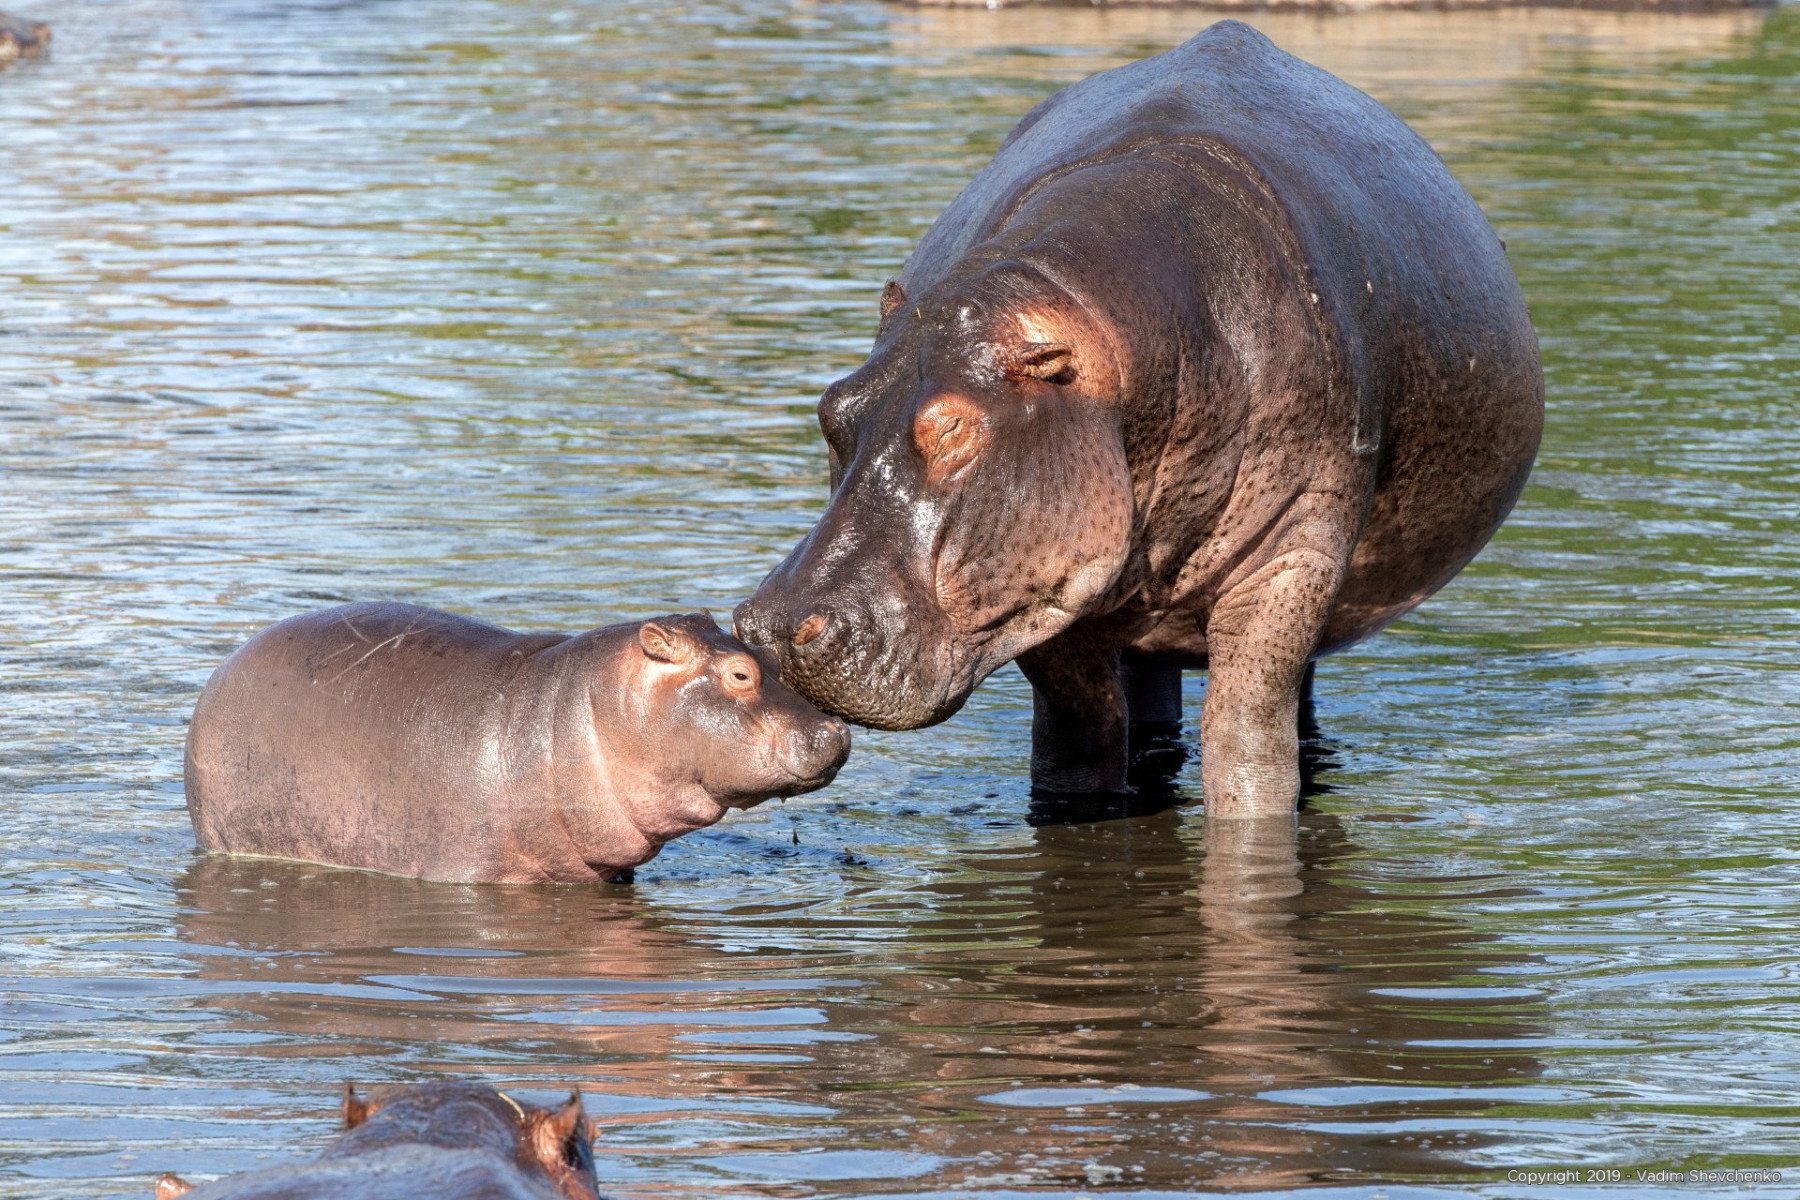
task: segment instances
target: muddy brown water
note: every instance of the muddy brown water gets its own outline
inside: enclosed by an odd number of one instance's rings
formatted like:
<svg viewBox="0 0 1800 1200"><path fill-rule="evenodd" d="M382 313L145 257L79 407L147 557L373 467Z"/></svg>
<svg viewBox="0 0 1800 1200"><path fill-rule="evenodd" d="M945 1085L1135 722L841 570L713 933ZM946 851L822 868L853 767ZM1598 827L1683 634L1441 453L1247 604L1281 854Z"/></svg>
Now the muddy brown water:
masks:
<svg viewBox="0 0 1800 1200"><path fill-rule="evenodd" d="M811 402L867 348L880 284L1022 111L1062 82L1174 44L1210 19L1196 12L914 12L868 4L126 1L58 10L54 57L0 75L0 789L0 1195L141 1198L160 1169L207 1177L317 1151L343 1080L485 1079L543 1101L580 1082L601 1129L601 1178L622 1196L1165 1195L1227 1189L1350 1197L1601 1195L1507 1180L1525 1169L1619 1171L1609 1195L1692 1195L1634 1172L1709 1167L1785 1169L1756 1195L1800 1195L1800 768L1800 401L1800 13L1657 17L1525 12L1256 18L1277 41L1373 92L1431 138L1507 239L1544 340L1551 409L1540 467L1512 522L1469 572L1395 629L1320 668L1324 772L1297 834L1213 846L1198 807L1090 824L1032 824L1027 796L1028 694L1009 669L940 729L862 737L832 789L740 816L670 848L630 888L476 889L195 855L181 800L182 724L210 667L253 629L294 611L356 597L419 600L516 626L576 628L683 608L729 609L810 525L825 491Z"/></svg>

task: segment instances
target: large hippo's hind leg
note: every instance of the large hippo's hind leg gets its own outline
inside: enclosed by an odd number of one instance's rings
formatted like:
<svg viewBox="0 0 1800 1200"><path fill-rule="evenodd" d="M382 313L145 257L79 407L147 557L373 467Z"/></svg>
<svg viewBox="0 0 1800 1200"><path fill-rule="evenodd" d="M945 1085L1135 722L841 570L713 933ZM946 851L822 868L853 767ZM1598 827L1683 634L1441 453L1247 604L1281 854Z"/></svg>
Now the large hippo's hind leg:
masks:
<svg viewBox="0 0 1800 1200"><path fill-rule="evenodd" d="M1344 573L1347 553L1328 536L1295 542L1221 596L1214 605L1207 627L1209 674L1202 718L1201 748L1205 812L1210 819L1267 816L1293 812L1301 796L1301 704L1311 657L1320 639Z"/></svg>
<svg viewBox="0 0 1800 1200"><path fill-rule="evenodd" d="M1301 679L1297 716L1297 735L1302 743L1318 738L1322 734L1317 720L1314 692L1317 661L1308 661Z"/></svg>
<svg viewBox="0 0 1800 1200"><path fill-rule="evenodd" d="M1179 665L1126 650L1121 658L1121 675L1128 717L1128 784L1134 792L1150 794L1174 794L1177 776L1188 758L1188 749L1181 739L1182 701L1182 670Z"/></svg>
<svg viewBox="0 0 1800 1200"><path fill-rule="evenodd" d="M1106 649L1104 638L1089 639L1077 631L1061 635L1017 659L1034 690L1032 797L1027 819L1034 826L1079 824L1153 814L1180 803L1169 771L1157 787L1139 787L1138 729L1128 722L1128 713L1146 711L1130 708L1133 693L1149 681L1121 668L1119 651ZM1154 685L1166 693L1171 679L1165 675ZM1177 708L1179 682L1178 674L1174 680Z"/></svg>
<svg viewBox="0 0 1800 1200"><path fill-rule="evenodd" d="M1034 705L1031 772L1034 792L1072 794L1116 793L1125 791L1128 746L1126 698L1118 650L1070 631L1026 652L1016 660L1033 688Z"/></svg>

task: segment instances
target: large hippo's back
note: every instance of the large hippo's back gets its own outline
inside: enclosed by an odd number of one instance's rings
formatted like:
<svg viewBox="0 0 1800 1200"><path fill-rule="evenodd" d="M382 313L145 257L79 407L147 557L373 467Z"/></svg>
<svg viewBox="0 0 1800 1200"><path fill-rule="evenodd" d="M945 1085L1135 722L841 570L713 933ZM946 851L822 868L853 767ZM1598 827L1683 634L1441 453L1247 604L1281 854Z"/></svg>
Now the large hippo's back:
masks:
<svg viewBox="0 0 1800 1200"><path fill-rule="evenodd" d="M1089 77L1048 98L1023 118L984 169L938 218L908 262L900 281L912 296L928 291L981 243L1001 233L1026 201L1087 166L1173 146L1191 147L1184 161L1221 160L1261 181L1271 222L1281 228L1335 360L1328 367L1336 402L1350 406L1357 452L1378 455L1370 514L1322 648L1342 646L1369 634L1446 582L1485 544L1518 497L1535 455L1542 417L1542 381L1534 330L1503 246L1474 201L1425 142L1375 100L1328 73L1284 52L1247 25L1227 19L1164 54ZM1157 247L1158 262L1180 259L1181 247ZM1094 210L1083 218L1102 223L1108 214Z"/></svg>
<svg viewBox="0 0 1800 1200"><path fill-rule="evenodd" d="M1000 229L1029 193L1070 169L1155 145L1186 143L1219 147L1239 157L1268 183L1317 273L1362 285L1398 260L1447 250L1463 260L1460 266L1517 293L1501 247L1478 208L1427 144L1381 104L1336 77L1277 48L1268 38L1241 22L1226 19L1171 51L1089 77L1058 92L1031 110L1009 134L995 156L934 223L908 262L904 282L910 295L925 291L968 250ZM1480 249L1471 255L1469 234L1479 234Z"/></svg>

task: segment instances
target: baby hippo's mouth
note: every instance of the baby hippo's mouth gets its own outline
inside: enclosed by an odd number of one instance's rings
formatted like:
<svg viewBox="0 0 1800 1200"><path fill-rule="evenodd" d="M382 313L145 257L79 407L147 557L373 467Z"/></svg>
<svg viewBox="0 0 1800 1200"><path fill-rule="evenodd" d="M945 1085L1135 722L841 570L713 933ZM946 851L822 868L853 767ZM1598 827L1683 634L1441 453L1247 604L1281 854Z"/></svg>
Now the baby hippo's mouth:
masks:
<svg viewBox="0 0 1800 1200"><path fill-rule="evenodd" d="M787 736L785 750L779 757L780 766L789 777L772 794L783 798L816 790L830 784L848 757L851 743L850 729L847 723L835 717L823 717L802 728L790 731Z"/></svg>

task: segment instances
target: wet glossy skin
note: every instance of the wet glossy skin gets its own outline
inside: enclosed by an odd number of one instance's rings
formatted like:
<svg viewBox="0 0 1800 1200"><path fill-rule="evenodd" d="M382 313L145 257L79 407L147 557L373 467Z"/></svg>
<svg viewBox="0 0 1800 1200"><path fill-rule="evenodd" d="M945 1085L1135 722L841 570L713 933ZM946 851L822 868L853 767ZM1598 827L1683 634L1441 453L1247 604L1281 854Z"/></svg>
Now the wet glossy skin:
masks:
<svg viewBox="0 0 1800 1200"><path fill-rule="evenodd" d="M243 1173L195 1187L170 1174L157 1179L154 1196L161 1200L365 1200L598 1200L590 1125L578 1093L556 1110L526 1105L484 1084L436 1082L394 1089L368 1101L346 1088L344 1102L345 1132L314 1161Z"/></svg>
<svg viewBox="0 0 1800 1200"><path fill-rule="evenodd" d="M1542 385L1534 332L1498 237L1432 151L1385 108L1235 22L1222 22L1169 54L1083 80L1033 110L932 228L883 297L883 324L867 364L826 391L818 412L832 459L833 501L815 529L736 614L740 635L778 651L784 678L821 707L877 728L910 729L946 719L989 672L1016 658L1034 687L1033 784L1048 793L1123 789L1131 724L1162 727L1179 718L1179 670L1209 669L1202 733L1207 812L1218 817L1291 812L1298 794L1297 708L1308 662L1374 633L1445 584L1489 540L1525 484L1542 428Z"/></svg>
<svg viewBox="0 0 1800 1200"><path fill-rule="evenodd" d="M817 789L829 782L849 751L848 729L795 696L751 651L700 613L614 626L579 635L513 633L451 614L407 605L365 603L284 620L253 638L217 670L198 703L188 737L185 786L196 835L205 849L307 860L451 882L581 882L608 879L653 857L666 841L719 821L727 809Z"/></svg>

